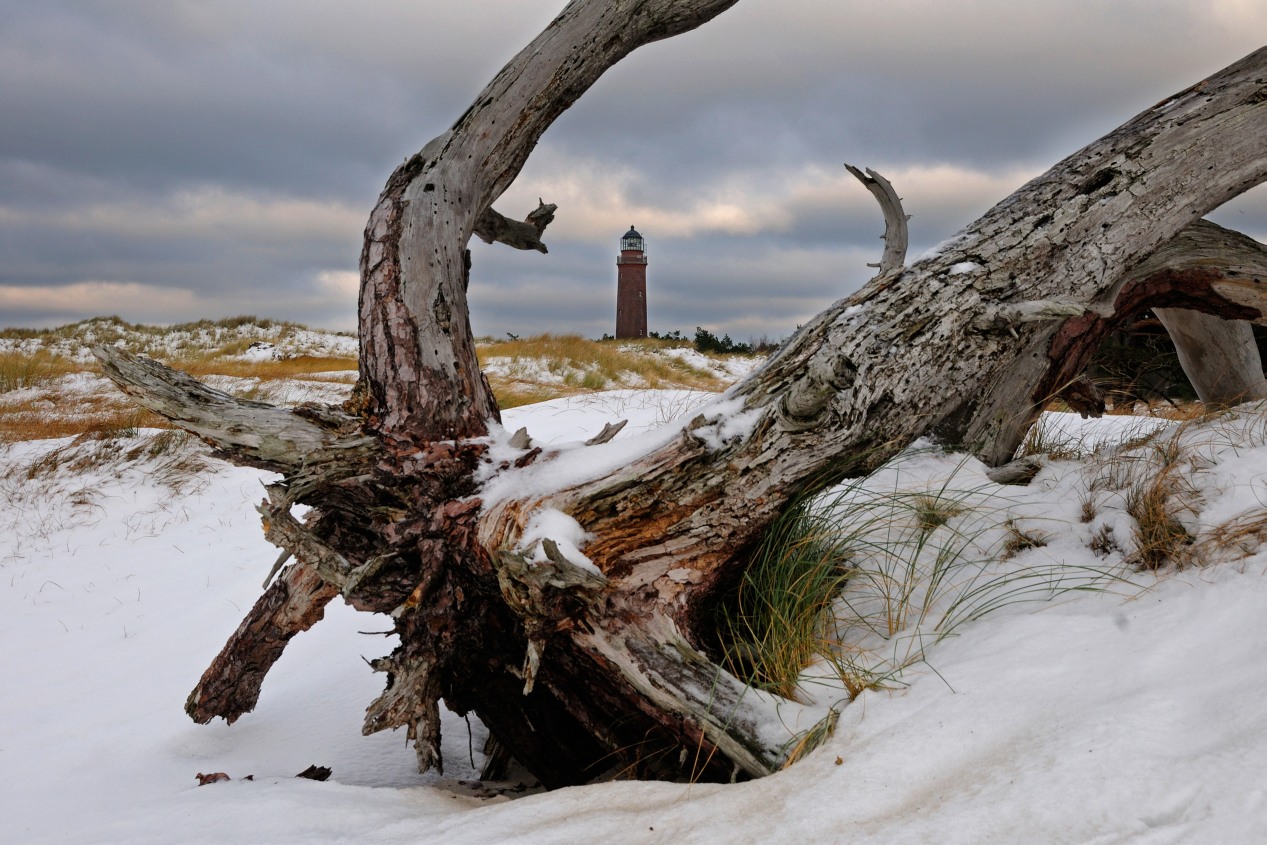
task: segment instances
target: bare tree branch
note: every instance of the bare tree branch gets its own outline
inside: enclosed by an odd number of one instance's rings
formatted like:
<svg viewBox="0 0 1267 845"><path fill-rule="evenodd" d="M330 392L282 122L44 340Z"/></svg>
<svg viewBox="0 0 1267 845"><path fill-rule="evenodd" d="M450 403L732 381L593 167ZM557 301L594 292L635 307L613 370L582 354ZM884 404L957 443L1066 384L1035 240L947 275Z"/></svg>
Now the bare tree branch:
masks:
<svg viewBox="0 0 1267 845"><path fill-rule="evenodd" d="M542 253L547 253L548 249L540 239L545 229L553 220L557 206L539 201L539 206L531 212L523 222L515 221L506 218L490 207L475 222L474 233L486 243L499 242L520 250L535 250Z"/></svg>

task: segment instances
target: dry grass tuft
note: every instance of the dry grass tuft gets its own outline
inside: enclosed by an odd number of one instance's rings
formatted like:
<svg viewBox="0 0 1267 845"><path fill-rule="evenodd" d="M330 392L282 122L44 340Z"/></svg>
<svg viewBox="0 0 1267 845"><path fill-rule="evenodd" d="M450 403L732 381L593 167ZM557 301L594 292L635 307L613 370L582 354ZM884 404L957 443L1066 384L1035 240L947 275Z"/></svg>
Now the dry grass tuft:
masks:
<svg viewBox="0 0 1267 845"><path fill-rule="evenodd" d="M123 395L117 397L97 395L79 396L68 398L50 392L16 402L0 402L0 443L10 443L33 440L90 435L107 436L135 431L142 428L170 428L171 424L166 420L133 404Z"/></svg>
<svg viewBox="0 0 1267 845"><path fill-rule="evenodd" d="M1210 560L1221 559L1238 560L1257 553L1267 539L1267 513L1261 510L1257 510L1238 516L1203 533L1194 550L1194 556L1205 562Z"/></svg>
<svg viewBox="0 0 1267 845"><path fill-rule="evenodd" d="M653 388L674 387L719 391L727 387L727 382L680 360L651 353L656 349L682 347L680 342L650 340L609 342L591 341L575 335L546 334L530 338L481 343L477 350L481 366L497 365L496 370L504 370L507 375L489 375L496 391L497 381L513 381L519 373L530 377L542 366L562 382L563 393L602 389L611 383Z"/></svg>
<svg viewBox="0 0 1267 845"><path fill-rule="evenodd" d="M1017 459L1034 456L1045 456L1053 460L1070 460L1085 457L1091 450L1085 442L1073 441L1061 434L1054 422L1049 417L1041 417L1028 430L1015 456ZM1065 410L1062 403L1050 402L1047 410Z"/></svg>
<svg viewBox="0 0 1267 845"><path fill-rule="evenodd" d="M1121 551L1112 527L1104 523L1092 536L1089 546L1093 553L1100 557L1106 557L1112 553Z"/></svg>
<svg viewBox="0 0 1267 845"><path fill-rule="evenodd" d="M956 497L945 497L945 491L940 490L935 492L917 494L911 497L911 509L921 530L930 533L966 511L966 505Z"/></svg>
<svg viewBox="0 0 1267 845"><path fill-rule="evenodd" d="M1150 472L1144 473L1126 491L1125 510L1136 521L1132 531L1134 550L1129 559L1140 569L1157 570L1169 564L1182 568L1192 559L1191 550L1194 538L1177 516L1174 504L1196 494L1175 463L1167 463Z"/></svg>
<svg viewBox="0 0 1267 845"><path fill-rule="evenodd" d="M490 384L499 407L504 410L545 401L561 396L559 390L542 385L525 382L508 381L497 379L490 379Z"/></svg>
<svg viewBox="0 0 1267 845"><path fill-rule="evenodd" d="M1028 531L1020 527L1016 519L1008 519L1005 523L1006 538L1003 543L1001 559L1007 560L1027 550L1045 547L1049 541L1048 535L1037 531Z"/></svg>
<svg viewBox="0 0 1267 845"><path fill-rule="evenodd" d="M1172 566L1178 568L1207 562L1221 550L1254 543L1258 520L1252 516L1199 534L1195 527L1201 502L1196 480L1209 466L1215 453L1227 448L1251 448L1267 444L1267 403L1229 408L1208 407L1196 402L1171 407L1177 424L1119 445L1093 466L1083 513L1093 517L1098 510L1096 496L1118 497L1133 522L1126 559L1140 570L1157 570ZM1102 557L1120 548L1111 528L1103 525L1091 539L1091 549Z"/></svg>
<svg viewBox="0 0 1267 845"><path fill-rule="evenodd" d="M195 377L217 375L270 381L308 377L329 373L337 373L357 370L358 364L357 359L308 356L298 356L275 360L258 360L227 359L213 354L189 359L174 359L166 363Z"/></svg>
<svg viewBox="0 0 1267 845"><path fill-rule="evenodd" d="M84 369L68 359L40 350L32 353L9 351L0 352L0 394L6 393L21 389L43 387L63 376Z"/></svg>

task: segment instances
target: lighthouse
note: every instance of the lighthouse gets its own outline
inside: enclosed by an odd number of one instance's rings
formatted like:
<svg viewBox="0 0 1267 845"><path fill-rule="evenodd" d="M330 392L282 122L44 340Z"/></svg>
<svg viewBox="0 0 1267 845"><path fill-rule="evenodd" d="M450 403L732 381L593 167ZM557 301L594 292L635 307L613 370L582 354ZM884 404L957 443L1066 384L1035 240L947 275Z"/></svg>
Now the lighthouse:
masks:
<svg viewBox="0 0 1267 845"><path fill-rule="evenodd" d="M647 262L644 237L632 226L620 239L620 252L617 258L617 308L615 337L619 339L630 338L646 338L647 332L646 276Z"/></svg>

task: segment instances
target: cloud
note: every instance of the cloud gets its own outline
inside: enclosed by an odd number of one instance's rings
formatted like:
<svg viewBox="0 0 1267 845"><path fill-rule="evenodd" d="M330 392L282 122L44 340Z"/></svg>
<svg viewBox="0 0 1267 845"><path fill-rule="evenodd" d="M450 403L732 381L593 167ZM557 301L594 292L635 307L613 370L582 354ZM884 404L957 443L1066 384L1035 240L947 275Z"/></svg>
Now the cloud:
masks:
<svg viewBox="0 0 1267 845"><path fill-rule="evenodd" d="M0 284L0 312L20 317L24 315L36 322L45 323L49 320L75 319L82 314L105 315L123 312L136 315L134 319L155 322L172 322L196 307L208 305L192 291L125 282L85 281L62 286L38 288Z"/></svg>
<svg viewBox="0 0 1267 845"><path fill-rule="evenodd" d="M0 315L6 316L8 325L43 326L62 324L91 316L126 314L129 321L156 324L168 324L190 320L192 315L216 317L244 314L265 315L275 313L276 296L268 290L245 292L235 298L230 309L225 309L223 300L218 293L131 282L89 280L65 285L41 287L0 285ZM318 273L307 292L292 298L289 304L294 319L316 318L312 324L338 330L355 330L354 313L347 310L347 301L354 303L359 280L356 273L336 272Z"/></svg>
<svg viewBox="0 0 1267 845"><path fill-rule="evenodd" d="M13 206L0 206L0 226L53 228L69 235L107 235L152 239L187 237L191 235L243 244L274 243L297 239L324 238L344 238L364 225L365 212L342 204L289 197L257 196L213 185L187 189L152 202L133 197L73 206L53 211L29 211Z"/></svg>
<svg viewBox="0 0 1267 845"><path fill-rule="evenodd" d="M874 198L839 164L805 163L778 168L734 169L652 194L641 187L656 176L627 165L607 167L597 157L563 157L546 150L498 204L511 217L536 206L538 196L559 206L555 222L547 234L547 243L607 243L614 249L615 241L632 223L654 243L664 239L694 240L706 235L731 238L779 235L799 243L870 245L883 226ZM898 165L891 168L880 164L875 167L891 180L904 198L918 240L940 241L1041 172L1036 169L1013 166L994 172L954 164Z"/></svg>
<svg viewBox="0 0 1267 845"><path fill-rule="evenodd" d="M651 242L652 323L668 328L785 334L814 310L862 283L879 251L880 217L871 197L842 170L841 161L875 168L893 180L910 213L913 252L941 241L1031 177L1144 108L1255 49L1267 27L1267 5L1249 0L1038 0L1034 2L901 0L791 0L775 4L748 0L692 33L643 47L612 69L548 131L498 209L520 218L541 198L560 205L547 257L473 243L472 316L478 332L608 331L614 304L614 241L633 222ZM225 0L215 3L125 0L102 4L0 2L0 290L0 322L24 322L40 314L80 318L109 303L129 319L187 319L250 312L346 327L355 317L355 271L365 217L392 168L453 122L500 66L552 20L563 0L388 0L355 6L338 0ZM1215 216L1260 237L1267 229L1267 203L1251 193Z"/></svg>

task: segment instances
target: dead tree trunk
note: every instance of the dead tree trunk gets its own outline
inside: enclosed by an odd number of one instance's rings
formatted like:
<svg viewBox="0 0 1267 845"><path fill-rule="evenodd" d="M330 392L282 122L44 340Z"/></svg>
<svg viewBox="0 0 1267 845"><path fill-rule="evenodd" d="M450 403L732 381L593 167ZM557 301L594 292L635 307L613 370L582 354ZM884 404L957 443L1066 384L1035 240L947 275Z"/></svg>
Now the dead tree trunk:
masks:
<svg viewBox="0 0 1267 845"><path fill-rule="evenodd" d="M619 440L568 451L542 450L500 432L495 403L477 368L467 316L468 239L473 232L515 231L519 247L540 236L545 219L504 227L478 223L517 174L543 130L609 66L640 44L690 29L726 9L735 0L642 0L621 4L576 0L498 75L454 126L393 173L368 224L362 262L361 375L354 401L342 410L304 406L291 412L230 398L117 350L97 350L108 374L139 401L213 443L228 459L283 472L261 507L267 537L296 559L250 613L188 702L194 719L234 718L252 707L261 677L287 636L320 616L319 607L336 592L357 607L391 614L402 645L375 667L387 674L387 689L367 711L366 731L406 726L423 766L440 766L438 704L477 713L500 743L549 785L575 784L615 765L649 776L722 778L769 773L784 764L789 735L769 729L770 707L795 724L799 705L751 690L712 661L711 610L719 590L743 571L746 552L793 496L844 476L866 473L923 433L969 444L992 463L1007 460L1042 400L1072 379L1075 363L1120 310L1146 303L1254 320L1262 314L1256 283L1219 271L1173 270L1131 281L1130 273L1203 214L1267 177L1267 50L1260 51L1142 114L1018 190L934 255L906 268L894 266L799 330L762 368L681 427L663 432L634 456ZM314 507L304 522L290 515L296 502ZM315 572L326 589L302 589Z"/></svg>

